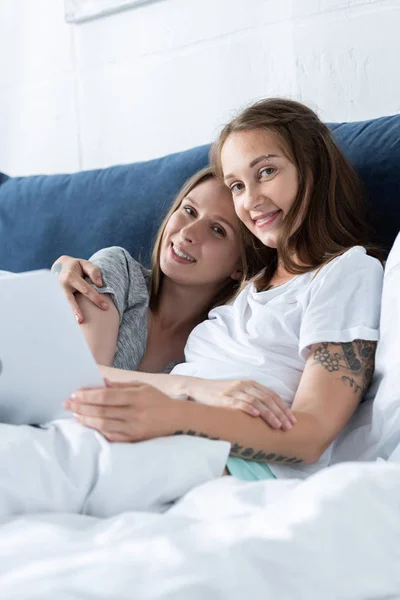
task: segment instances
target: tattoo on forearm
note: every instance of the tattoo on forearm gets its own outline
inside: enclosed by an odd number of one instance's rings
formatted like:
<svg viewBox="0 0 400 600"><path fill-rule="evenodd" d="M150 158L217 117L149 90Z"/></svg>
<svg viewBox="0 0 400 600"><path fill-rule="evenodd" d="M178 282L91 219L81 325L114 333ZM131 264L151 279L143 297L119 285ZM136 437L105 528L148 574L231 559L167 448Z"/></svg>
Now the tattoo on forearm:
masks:
<svg viewBox="0 0 400 600"><path fill-rule="evenodd" d="M186 431L180 430L179 430L174 433L174 435L187 435L196 436L213 440L220 440L220 438L218 437L212 437L205 433L199 433L194 430L190 429Z"/></svg>
<svg viewBox="0 0 400 600"><path fill-rule="evenodd" d="M346 343L322 343L314 352L313 356L315 364L319 364L325 368L328 372L346 371L350 374L341 376L341 380L352 388L357 393L364 394L371 382L374 371L376 343L375 341L356 340L355 341Z"/></svg>
<svg viewBox="0 0 400 600"><path fill-rule="evenodd" d="M290 464L299 464L304 462L296 457L291 457L283 455L273 453L269 453L259 450L254 449L250 447L245 447L236 443L232 444L231 451L231 455L238 457L256 461L261 462L272 462Z"/></svg>
<svg viewBox="0 0 400 600"><path fill-rule="evenodd" d="M363 393L363 391L362 387L357 384L353 378L347 376L343 376L342 375L341 380L348 383L351 388L353 388L355 393L359 393L359 392Z"/></svg>
<svg viewBox="0 0 400 600"><path fill-rule="evenodd" d="M299 464L304 462L296 457L290 457L273 453L268 453L248 447L245 447L236 443L232 444L230 454L233 456L245 459L261 462L273 462L287 464ZM212 437L204 433L198 433L194 430L190 429L187 431L179 430L175 432L175 435L188 435L197 436L214 440L219 440L219 437Z"/></svg>
<svg viewBox="0 0 400 600"><path fill-rule="evenodd" d="M62 270L62 264L59 262L52 267L51 271L58 277Z"/></svg>

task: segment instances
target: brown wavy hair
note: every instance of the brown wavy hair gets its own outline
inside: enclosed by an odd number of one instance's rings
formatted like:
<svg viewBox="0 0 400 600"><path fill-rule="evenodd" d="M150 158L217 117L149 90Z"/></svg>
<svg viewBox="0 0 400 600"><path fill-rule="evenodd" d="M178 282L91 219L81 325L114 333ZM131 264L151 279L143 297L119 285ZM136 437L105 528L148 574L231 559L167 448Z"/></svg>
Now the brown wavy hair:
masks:
<svg viewBox="0 0 400 600"><path fill-rule="evenodd" d="M216 178L215 172L212 168L208 167L199 171L187 180L178 193L162 222L157 233L152 253L151 281L150 300L149 305L151 309L156 310L158 306L162 287L162 283L164 275L160 268L160 258L162 238L167 224L170 218L179 208L182 202L190 193L195 187L204 182ZM216 306L225 304L235 296L240 289L243 281L253 276L261 270L265 264L257 249L252 235L248 236L248 232L244 233L243 228L239 227L240 255L240 268L242 271L242 278L238 281L230 279L227 282L211 301L208 306L205 306L203 315L207 315L210 310Z"/></svg>
<svg viewBox="0 0 400 600"><path fill-rule="evenodd" d="M276 135L286 156L296 167L298 174L298 190L294 203L282 223L282 230L277 249L260 247L260 242L255 246L264 258L264 268L254 279L257 289L261 291L267 288L277 268L278 260L284 269L293 274L302 274L320 267L354 246L360 245L366 248L367 253L382 260L382 252L378 247L369 243L371 232L367 222L367 210L362 186L357 174L335 142L329 129L310 108L296 101L276 98L260 100L244 110L223 128L210 153L211 163L217 175L222 178L221 152L224 144L230 135L237 132L260 130Z"/></svg>

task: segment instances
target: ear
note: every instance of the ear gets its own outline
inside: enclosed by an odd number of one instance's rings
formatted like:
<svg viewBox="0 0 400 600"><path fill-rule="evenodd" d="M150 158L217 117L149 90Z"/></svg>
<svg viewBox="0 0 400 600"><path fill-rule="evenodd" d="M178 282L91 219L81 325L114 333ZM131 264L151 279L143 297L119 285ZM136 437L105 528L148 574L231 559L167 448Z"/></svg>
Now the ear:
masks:
<svg viewBox="0 0 400 600"><path fill-rule="evenodd" d="M242 269L237 269L237 270L233 272L230 276L231 279L234 280L239 281L241 280L243 276L243 272Z"/></svg>

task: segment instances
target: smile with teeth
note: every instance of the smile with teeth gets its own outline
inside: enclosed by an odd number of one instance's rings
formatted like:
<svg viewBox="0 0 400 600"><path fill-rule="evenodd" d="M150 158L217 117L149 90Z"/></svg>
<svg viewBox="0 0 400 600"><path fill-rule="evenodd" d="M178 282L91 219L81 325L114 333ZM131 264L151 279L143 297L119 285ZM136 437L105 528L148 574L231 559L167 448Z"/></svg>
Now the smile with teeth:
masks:
<svg viewBox="0 0 400 600"><path fill-rule="evenodd" d="M281 211L280 209L273 211L266 214L259 218L255 219L254 220L254 221L257 226L261 226L266 224L272 222L275 218Z"/></svg>
<svg viewBox="0 0 400 600"><path fill-rule="evenodd" d="M172 249L174 253L175 254L180 258L186 260L190 262L196 262L196 260L191 256L182 251L179 247L174 244L172 244Z"/></svg>

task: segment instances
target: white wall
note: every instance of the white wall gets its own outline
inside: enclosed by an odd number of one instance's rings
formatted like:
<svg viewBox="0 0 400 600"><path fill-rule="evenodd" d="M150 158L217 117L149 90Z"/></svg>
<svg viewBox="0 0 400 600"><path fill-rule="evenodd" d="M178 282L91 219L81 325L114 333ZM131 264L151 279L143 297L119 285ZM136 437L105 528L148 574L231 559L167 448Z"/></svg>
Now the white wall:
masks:
<svg viewBox="0 0 400 600"><path fill-rule="evenodd" d="M79 25L67 25L63 19L63 0L0 0L0 170L13 174L70 171L146 159L209 142L235 110L255 99L269 95L283 95L302 100L317 109L325 120L357 120L400 112L400 80L398 62L400 54L400 0L163 0Z"/></svg>

